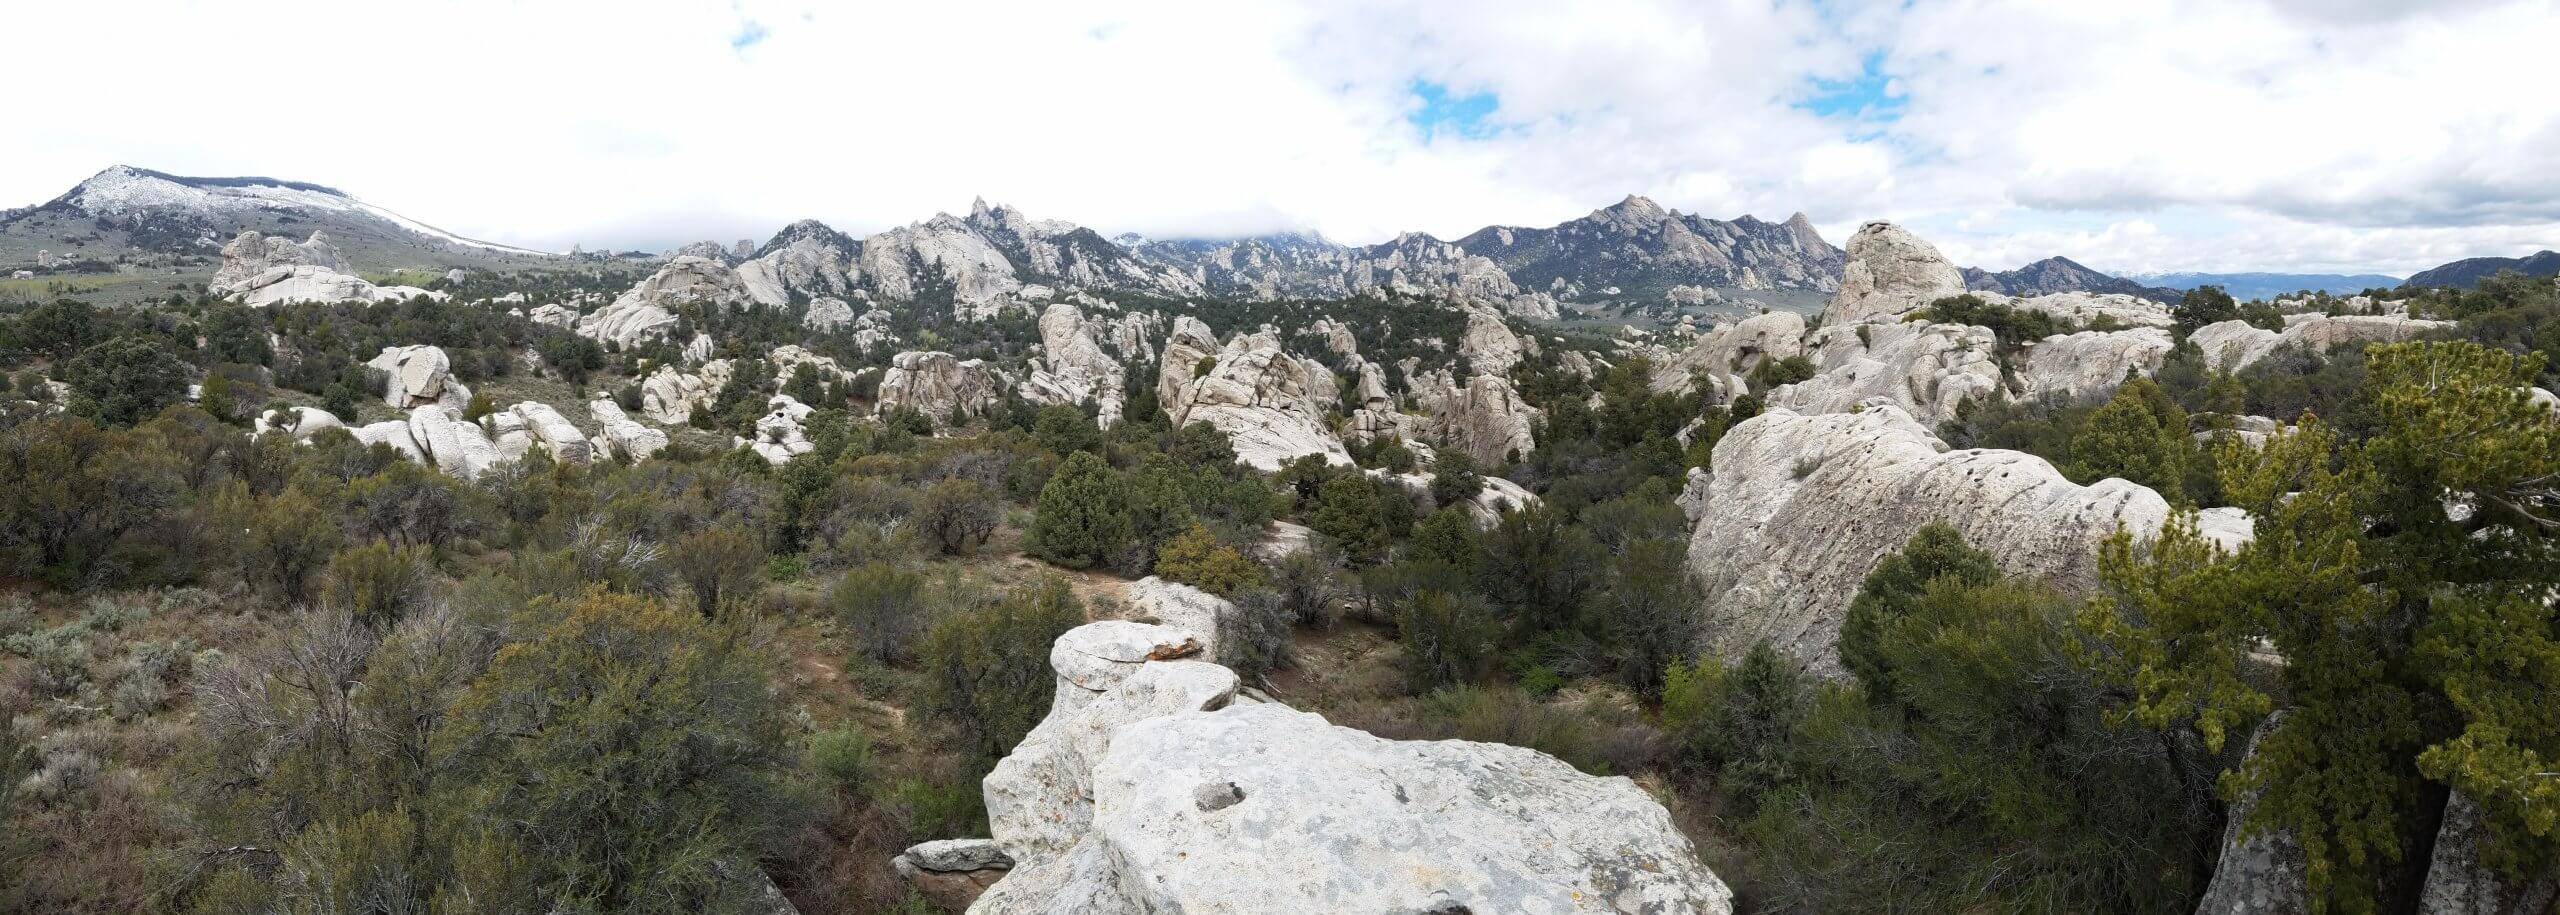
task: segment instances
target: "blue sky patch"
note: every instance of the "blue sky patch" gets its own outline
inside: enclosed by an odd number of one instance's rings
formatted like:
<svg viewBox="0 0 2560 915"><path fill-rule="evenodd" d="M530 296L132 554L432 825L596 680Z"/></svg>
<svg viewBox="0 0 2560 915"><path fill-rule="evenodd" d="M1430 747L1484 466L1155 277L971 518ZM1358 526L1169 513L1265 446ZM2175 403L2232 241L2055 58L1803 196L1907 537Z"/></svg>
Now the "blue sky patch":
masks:
<svg viewBox="0 0 2560 915"><path fill-rule="evenodd" d="M1882 73L1882 53L1870 53L1861 59L1859 74L1844 80L1809 80L1811 91L1805 99L1796 103L1795 107L1825 117L1877 122L1890 122L1899 118L1907 102L1906 98L1897 94L1888 94L1891 78Z"/></svg>
<svg viewBox="0 0 2560 915"><path fill-rule="evenodd" d="M1421 133L1426 141L1447 135L1473 139L1491 135L1495 128L1485 121L1499 106L1498 96L1487 91L1456 96L1445 84L1417 78L1409 88L1409 94L1420 103L1406 118Z"/></svg>
<svg viewBox="0 0 2560 915"><path fill-rule="evenodd" d="M733 51L741 52L765 40L770 34L770 30L761 23L751 20L743 21L737 32L730 37L729 44Z"/></svg>

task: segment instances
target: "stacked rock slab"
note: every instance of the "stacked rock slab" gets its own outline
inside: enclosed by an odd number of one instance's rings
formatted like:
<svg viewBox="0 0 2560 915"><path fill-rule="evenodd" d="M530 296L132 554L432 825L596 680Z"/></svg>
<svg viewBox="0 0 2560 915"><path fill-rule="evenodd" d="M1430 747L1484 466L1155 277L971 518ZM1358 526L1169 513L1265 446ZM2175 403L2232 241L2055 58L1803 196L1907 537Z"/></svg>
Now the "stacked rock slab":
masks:
<svg viewBox="0 0 2560 915"><path fill-rule="evenodd" d="M2386 315L2332 315L2304 313L2285 316L2286 327L2280 332L2266 330L2239 320L2222 321L2197 329L2190 338L2202 352L2208 367L2237 373L2285 347L2298 346L2320 353L2343 346L2408 340L2426 332L2453 327L2453 323Z"/></svg>
<svg viewBox="0 0 2560 915"><path fill-rule="evenodd" d="M440 347L429 345L385 347L367 366L384 372L387 377L383 399L387 405L400 410L436 403L457 407L468 406L470 391L451 379L449 357Z"/></svg>
<svg viewBox="0 0 2560 915"><path fill-rule="evenodd" d="M2097 545L2123 528L2138 538L2156 537L2169 516L2168 503L2150 489L2112 477L2086 487L2071 483L2043 458L2010 450L1950 450L1899 405L1877 401L1855 412L1805 415L1778 408L1733 427L1715 447L1687 557L1706 594L1706 642L1719 655L1736 660L1762 640L1824 675L1842 674L1835 643L1848 603L1877 562L1929 523L1947 523L1975 547L1995 556L2004 572L2045 581L2068 593L2094 587ZM2246 541L2249 521L2235 509L2215 509L2199 520L2204 533L2227 547Z"/></svg>
<svg viewBox="0 0 2560 915"><path fill-rule="evenodd" d="M1965 294L1966 286L1961 272L1928 243L1891 222L1867 222L1848 240L1842 285L1824 312L1832 324L1896 320L1941 298Z"/></svg>
<svg viewBox="0 0 2560 915"><path fill-rule="evenodd" d="M1627 779L1591 777L1535 750L1463 741L1392 741L1329 724L1322 717L1240 697L1233 672L1202 659L1200 635L1175 626L1108 621L1072 629L1051 650L1058 682L1051 712L984 782L993 842L911 850L905 857L992 863L998 852L1010 866L968 909L981 915L1149 912L1552 912L1729 913L1732 897L1652 799Z"/></svg>
<svg viewBox="0 0 2560 915"><path fill-rule="evenodd" d="M1769 391L1767 404L1806 413L1843 413L1870 402L1889 402L1935 425L1954 418L1965 399L1997 396L2004 384L1996 354L1997 340L1989 329L1961 324L1937 324L1925 321L1898 321L1887 323L1827 325L1813 332L1807 345L1818 372L1813 378Z"/></svg>
<svg viewBox="0 0 2560 915"><path fill-rule="evenodd" d="M644 459L669 445L669 436L663 431L654 429L633 420L611 398L598 396L589 402L589 412L599 423L599 432L590 440L593 453L598 459L608 459L618 455L634 460Z"/></svg>

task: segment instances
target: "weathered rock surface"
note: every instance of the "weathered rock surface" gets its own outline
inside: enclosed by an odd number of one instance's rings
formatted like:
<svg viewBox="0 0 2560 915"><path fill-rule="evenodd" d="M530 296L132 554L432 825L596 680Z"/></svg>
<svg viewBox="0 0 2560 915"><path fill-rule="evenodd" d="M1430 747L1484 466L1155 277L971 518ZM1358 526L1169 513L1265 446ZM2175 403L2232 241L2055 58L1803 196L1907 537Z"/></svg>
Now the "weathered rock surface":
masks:
<svg viewBox="0 0 2560 915"><path fill-rule="evenodd" d="M1833 324L1895 320L1940 298L1964 294L1966 286L1962 273L1933 246L1890 222L1866 222L1848 242L1841 286L1824 313Z"/></svg>
<svg viewBox="0 0 2560 915"><path fill-rule="evenodd" d="M1191 633L1200 644L1199 660L1220 663L1230 660L1220 653L1219 632L1239 611L1233 603L1192 586L1151 575L1130 584L1125 593L1126 608L1134 616L1153 619L1156 623Z"/></svg>
<svg viewBox="0 0 2560 915"><path fill-rule="evenodd" d="M2031 398L2052 394L2067 396L2098 396L2108 393L2130 376L2150 377L2156 373L2175 344L2169 331L2158 327L2108 332L2090 331L2048 337L2029 347L2017 376L2020 397Z"/></svg>
<svg viewBox="0 0 2560 915"><path fill-rule="evenodd" d="M259 307L298 302L327 303L353 301L390 302L421 296L442 300L446 294L407 286L378 286L359 277L309 265L273 267L234 284L232 296L247 306Z"/></svg>
<svg viewBox="0 0 2560 915"><path fill-rule="evenodd" d="M972 913L1205 912L1547 912L1728 913L1731 894L1701 863L1660 805L1625 778L1593 778L1535 750L1463 741L1392 741L1326 723L1322 717L1237 697L1233 673L1189 657L1194 636L1171 627L1104 621L1062 636L1050 657L1060 676L1051 713L984 782L994 841L1014 865L970 907Z"/></svg>
<svg viewBox="0 0 2560 915"><path fill-rule="evenodd" d="M382 444L398 449L407 459L428 464L429 458L412 436L409 423L405 420L388 420L349 429L358 441L368 445Z"/></svg>
<svg viewBox="0 0 2560 915"><path fill-rule="evenodd" d="M807 438L804 423L812 408L787 395L778 394L767 400L768 411L755 422L755 439L742 443L777 467L797 456L814 450L814 443Z"/></svg>
<svg viewBox="0 0 2560 915"><path fill-rule="evenodd" d="M407 422L409 435L425 458L446 474L464 479L470 479L506 460L505 456L479 425L462 419L459 411L443 405L426 405L410 410Z"/></svg>
<svg viewBox="0 0 2560 915"><path fill-rule="evenodd" d="M1161 351L1157 392L1160 404L1171 405L1178 401L1183 388L1201 373L1199 367L1200 361L1217 355L1221 348L1210 328L1196 318L1186 315L1175 318Z"/></svg>
<svg viewBox="0 0 2560 915"><path fill-rule="evenodd" d="M2233 319L2199 328L2189 336L2204 354L2207 365L2225 371L2240 371L2286 346L2300 346L2319 353L2343 346L2404 341L2430 331L2453 327L2449 322L2384 315L2354 315L2332 316L2314 313L2286 314L2284 331L2270 331Z"/></svg>
<svg viewBox="0 0 2560 915"><path fill-rule="evenodd" d="M2042 458L2016 451L1950 450L1899 405L1877 402L1857 412L1802 415L1781 407L1733 427L1716 445L1687 555L1706 593L1706 643L1721 656L1737 659L1761 640L1828 676L1841 674L1835 643L1848 602L1882 556L1900 549L1919 528L1936 521L1951 525L1973 546L1994 555L2006 573L2043 580L2070 594L2094 587L2096 546L2122 527L2138 538L2156 537L2170 512L2158 493L2124 480L2108 479L2086 487L2071 483ZM2208 535L2230 547L2246 540L2246 517L2218 509L2199 521Z"/></svg>
<svg viewBox="0 0 2560 915"><path fill-rule="evenodd" d="M1807 344L1818 372L1813 379L1777 388L1767 394L1768 405L1806 413L1843 413L1875 399L1896 404L1933 425L1951 420L1965 398L1992 396L2004 386L1996 354L1997 340L1989 329L1974 326L1911 321L1886 323L1827 325L1815 331Z"/></svg>
<svg viewBox="0 0 2560 915"><path fill-rule="evenodd" d="M1208 423L1228 436L1239 460L1265 471L1275 471L1299 457L1315 455L1338 467L1353 463L1342 443L1333 435L1324 419L1338 392L1329 372L1320 365L1285 353L1275 332L1268 330L1236 337L1219 350L1209 371L1183 382L1165 408L1176 428L1196 422ZM1183 332L1198 323L1186 318L1176 324L1175 339L1167 342L1166 376L1182 371L1171 359L1189 348Z"/></svg>
<svg viewBox="0 0 2560 915"><path fill-rule="evenodd" d="M208 283L208 291L215 296L235 295L247 290L252 279L279 267L310 266L329 273L350 274L355 271L323 233L315 231L307 240L299 242L283 237L269 237L255 231L242 231L222 248L223 262Z"/></svg>
<svg viewBox="0 0 2560 915"><path fill-rule="evenodd" d="M1996 304L2005 304L2017 309L2043 312L2077 325L2088 325L2111 321L2122 326L2166 328L2176 324L2166 305L2125 294L2078 292L2062 292L2021 298L2011 298L1994 294L1981 294L1982 298Z"/></svg>
<svg viewBox="0 0 2560 915"><path fill-rule="evenodd" d="M2459 790L2448 797L2423 886L2419 911L2432 915L2548 915L2560 901L2560 879L2548 876L2520 881L2508 877L2483 862L2479 845L2489 839L2489 825L2477 803Z"/></svg>
<svg viewBox="0 0 2560 915"><path fill-rule="evenodd" d="M578 310L557 302L535 307L526 317L535 323L565 329L573 329L580 317Z"/></svg>
<svg viewBox="0 0 2560 915"><path fill-rule="evenodd" d="M1005 379L982 360L960 360L948 353L938 351L900 352L882 378L876 406L882 415L898 409L911 409L932 418L938 427L956 426L984 414L1002 401Z"/></svg>
<svg viewBox="0 0 2560 915"><path fill-rule="evenodd" d="M589 463L593 455L589 439L557 409L541 402L525 401L511 406L508 412L522 421L533 441L543 447L555 461L581 465Z"/></svg>

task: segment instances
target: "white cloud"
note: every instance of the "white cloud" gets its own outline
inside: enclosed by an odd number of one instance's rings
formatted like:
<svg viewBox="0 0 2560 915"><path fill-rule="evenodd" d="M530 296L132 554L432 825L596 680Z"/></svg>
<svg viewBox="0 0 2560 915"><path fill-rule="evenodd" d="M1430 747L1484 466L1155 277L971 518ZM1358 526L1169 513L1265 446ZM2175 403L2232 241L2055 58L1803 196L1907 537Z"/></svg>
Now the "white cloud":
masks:
<svg viewBox="0 0 2560 915"><path fill-rule="evenodd" d="M838 4L461 0L419 8L282 0L252 7L134 0L13 10L14 45L0 76L25 98L62 100L0 139L0 201L37 202L116 161L187 174L261 174L326 183L463 234L539 246L664 246L694 238L760 237L787 220L811 215L860 233L962 207L976 194L1111 231L1224 234L1299 226L1362 242L1414 228L1452 238L1483 224L1551 224L1636 191L1709 216L1810 214L1834 237L1867 217L1904 219L1962 259L1998 268L2058 252L2106 269L2415 269L2451 258L2560 245L2560 110L2542 102L2539 60L2560 41L2560 18L2544 2L1958 3L1848 7L1738 0L1599 0L1593 3L1295 0L1232 2ZM1891 123L1832 121L1797 107L1815 83L1856 77L1872 54L1902 108ZM1416 80L1499 98L1484 136L1424 136L1409 123Z"/></svg>

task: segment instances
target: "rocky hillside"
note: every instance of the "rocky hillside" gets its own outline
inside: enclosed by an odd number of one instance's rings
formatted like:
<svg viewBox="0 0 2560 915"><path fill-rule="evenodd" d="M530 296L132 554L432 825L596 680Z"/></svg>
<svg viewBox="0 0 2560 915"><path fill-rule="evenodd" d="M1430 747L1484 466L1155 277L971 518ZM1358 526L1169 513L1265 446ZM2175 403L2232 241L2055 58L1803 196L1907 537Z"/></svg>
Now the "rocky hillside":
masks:
<svg viewBox="0 0 2560 915"><path fill-rule="evenodd" d="M2547 250L2519 258L2491 257L2473 258L2456 261L2412 275L2402 286L2411 289L2437 287L2467 289L2476 286L2480 281L2504 271L2514 271L2528 276L2547 277L2560 275L2560 252Z"/></svg>
<svg viewBox="0 0 2560 915"><path fill-rule="evenodd" d="M2163 303L2175 303L2180 297L2179 290L2150 286L2094 270L2064 257L2056 256L2031 263L2014 270L1994 272L1976 268L1963 268L1967 288L2016 296L2027 296L2069 292L2085 292L2129 295Z"/></svg>
<svg viewBox="0 0 2560 915"><path fill-rule="evenodd" d="M322 185L260 177L187 177L120 165L106 169L46 204L0 214L0 267L74 270L80 261L199 269L218 262L224 246L243 230L299 238L325 232L355 271L375 272L403 268L482 268L528 266L556 261L551 254L460 237Z"/></svg>

